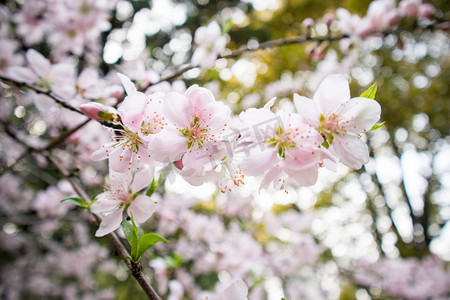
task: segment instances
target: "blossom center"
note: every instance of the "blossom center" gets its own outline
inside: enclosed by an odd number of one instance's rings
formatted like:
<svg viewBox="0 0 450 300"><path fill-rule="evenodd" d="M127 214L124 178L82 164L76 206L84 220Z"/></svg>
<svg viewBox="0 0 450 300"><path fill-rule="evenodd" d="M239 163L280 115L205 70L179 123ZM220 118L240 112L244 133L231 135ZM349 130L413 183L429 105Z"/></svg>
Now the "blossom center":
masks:
<svg viewBox="0 0 450 300"><path fill-rule="evenodd" d="M138 134L125 128L119 142L124 146L130 148L131 152L137 153L139 149L139 146L143 144L142 140L141 139Z"/></svg>
<svg viewBox="0 0 450 300"><path fill-rule="evenodd" d="M297 146L293 138L294 133L290 130L285 130L280 126L279 126L276 131L276 136L266 141L269 145L274 147L277 148L277 152L280 157L281 158L285 158L285 153L288 148L293 148Z"/></svg>
<svg viewBox="0 0 450 300"><path fill-rule="evenodd" d="M144 135L148 136L148 135L157 133L163 129L165 123L165 117L159 114L156 114L152 116L154 117L147 116L148 121L144 120L142 121L141 126L141 131Z"/></svg>
<svg viewBox="0 0 450 300"><path fill-rule="evenodd" d="M192 122L188 128L180 129L180 131L187 139L188 149L196 145L200 148L203 147L205 141L209 141L210 139L208 135L209 133L209 126L205 124L204 120L203 120L196 116L194 116L194 118Z"/></svg>
<svg viewBox="0 0 450 300"><path fill-rule="evenodd" d="M319 126L319 131L323 133L328 134L337 133L337 134L346 132L345 127L341 122L343 117L339 114L332 113L328 115L325 117L322 113L320 119L321 123Z"/></svg>

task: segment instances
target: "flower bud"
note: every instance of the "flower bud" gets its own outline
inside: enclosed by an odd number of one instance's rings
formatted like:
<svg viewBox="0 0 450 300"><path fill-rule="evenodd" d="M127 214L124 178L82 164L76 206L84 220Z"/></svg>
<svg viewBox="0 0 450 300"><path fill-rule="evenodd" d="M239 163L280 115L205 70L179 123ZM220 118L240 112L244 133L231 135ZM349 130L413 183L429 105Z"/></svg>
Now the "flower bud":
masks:
<svg viewBox="0 0 450 300"><path fill-rule="evenodd" d="M112 121L116 119L117 119L117 111L112 107L106 106L102 104L95 102L88 102L90 103L81 104L79 107L81 111L82 112L88 117L91 119L96 120L105 120Z"/></svg>
<svg viewBox="0 0 450 300"><path fill-rule="evenodd" d="M420 1L416 0L404 0L399 3L399 10L401 14L401 15L411 17L416 16L418 12L419 6L421 4Z"/></svg>
<svg viewBox="0 0 450 300"><path fill-rule="evenodd" d="M310 18L307 18L303 20L302 25L303 28L307 29L311 27L315 24L314 20Z"/></svg>
<svg viewBox="0 0 450 300"><path fill-rule="evenodd" d="M183 168L183 163L181 159L179 160L174 163L175 167L179 169L180 170L184 169Z"/></svg>
<svg viewBox="0 0 450 300"><path fill-rule="evenodd" d="M329 26L334 22L335 18L334 14L328 13L323 16L322 21L328 26Z"/></svg>
<svg viewBox="0 0 450 300"><path fill-rule="evenodd" d="M430 4L423 4L419 6L418 13L418 18L421 19L427 19L431 17L435 11L435 7Z"/></svg>
<svg viewBox="0 0 450 300"><path fill-rule="evenodd" d="M305 49L305 53L308 58L311 58L313 54L314 50L316 46L314 44L310 44L306 46Z"/></svg>
<svg viewBox="0 0 450 300"><path fill-rule="evenodd" d="M313 52L312 57L314 60L318 61L324 58L325 54L325 52L323 48L324 47L319 46L315 48Z"/></svg>

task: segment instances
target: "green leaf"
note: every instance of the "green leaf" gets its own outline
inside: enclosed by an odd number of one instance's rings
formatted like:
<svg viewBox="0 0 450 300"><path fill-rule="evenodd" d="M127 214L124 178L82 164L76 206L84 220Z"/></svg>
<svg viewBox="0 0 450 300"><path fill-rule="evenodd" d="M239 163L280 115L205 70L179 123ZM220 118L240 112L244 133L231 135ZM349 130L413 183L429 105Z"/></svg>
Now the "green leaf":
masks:
<svg viewBox="0 0 450 300"><path fill-rule="evenodd" d="M232 19L230 18L228 18L225 22L222 27L222 33L221 31L222 35L223 35L227 34L231 29L233 25Z"/></svg>
<svg viewBox="0 0 450 300"><path fill-rule="evenodd" d="M98 199L99 198L95 198L95 199L86 205L85 204L85 209L87 209L88 210L93 203L95 203Z"/></svg>
<svg viewBox="0 0 450 300"><path fill-rule="evenodd" d="M72 197L68 197L61 200L60 202L65 203L65 202L74 204L75 205L85 208L86 206L86 205L83 199L77 196L70 196Z"/></svg>
<svg viewBox="0 0 450 300"><path fill-rule="evenodd" d="M374 99L377 89L377 83L375 83L364 92L359 96L361 97L366 97L364 98Z"/></svg>
<svg viewBox="0 0 450 300"><path fill-rule="evenodd" d="M163 242L168 243L168 241L162 237L154 233L146 233L148 234L144 234L140 239L137 254L138 259L151 247L155 244L159 242Z"/></svg>
<svg viewBox="0 0 450 300"><path fill-rule="evenodd" d="M384 121L381 123L373 125L371 129L368 131L374 131L380 129L383 125L384 127L385 121Z"/></svg>
<svg viewBox="0 0 450 300"><path fill-rule="evenodd" d="M127 240L130 243L131 247L133 232L133 227L127 220L123 220L121 226L122 226L122 230Z"/></svg>
<svg viewBox="0 0 450 300"><path fill-rule="evenodd" d="M132 224L132 229L131 244L130 242L131 248L131 257L132 257L134 261L138 261L139 257L137 256L137 252L139 241L139 236L138 229L134 221L134 220L132 213L130 217Z"/></svg>
<svg viewBox="0 0 450 300"><path fill-rule="evenodd" d="M159 178L156 182L154 178L153 177L151 185L146 192L146 196L151 197L152 195L155 191L161 182L162 177L162 173L159 177Z"/></svg>

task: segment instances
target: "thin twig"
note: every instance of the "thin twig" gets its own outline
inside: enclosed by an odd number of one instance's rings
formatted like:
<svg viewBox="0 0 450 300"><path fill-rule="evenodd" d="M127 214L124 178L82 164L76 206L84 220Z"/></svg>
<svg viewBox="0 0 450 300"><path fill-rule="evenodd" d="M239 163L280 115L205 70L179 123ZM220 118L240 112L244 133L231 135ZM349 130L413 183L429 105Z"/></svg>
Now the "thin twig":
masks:
<svg viewBox="0 0 450 300"><path fill-rule="evenodd" d="M318 37L304 36L298 36L267 41L259 44L258 47L253 48L253 47L244 46L227 54L219 55L216 60L224 58L231 58L236 57L248 52L253 52L259 50L293 44L297 44L306 42L311 41L321 43L326 41L330 42L350 37L348 35L344 34L337 36ZM201 67L198 65L188 64L173 73L173 74L163 77L157 82L151 83L146 86L140 88L141 92L142 91L153 85L155 85L164 81L170 81L176 78L181 75L185 72L190 70L194 68Z"/></svg>
<svg viewBox="0 0 450 300"><path fill-rule="evenodd" d="M67 109L75 112L85 116L85 114L75 107L69 104L59 97L48 90L45 90L27 83L23 82L10 78L0 75L0 80L8 84L13 85L19 88L24 87L32 90L40 94L45 95L49 97L58 104ZM98 122L107 127L115 129L122 129L122 126L118 124L107 121L101 120L95 120Z"/></svg>
<svg viewBox="0 0 450 300"><path fill-rule="evenodd" d="M314 37L309 34L302 36L298 36L267 41L259 44L258 47L252 47L244 46L227 54L219 55L216 60L224 58L231 58L236 57L248 52L253 52L259 50L276 47L293 44L299 44L307 42L315 42L319 43L337 41L342 39L349 38L349 35L345 34L334 36ZM392 30L387 30L383 32L375 32L373 36L381 35L384 37L390 34L398 35L402 32L408 32L412 29L433 29L437 26L449 21L442 19L438 19L424 27L419 27L415 23L412 28L399 28ZM161 78L157 81L140 88L139 90L143 91L152 86L160 83L164 81L171 81L180 76L187 71L191 70L191 69L200 67L199 65L187 64L176 71L172 74Z"/></svg>
<svg viewBox="0 0 450 300"><path fill-rule="evenodd" d="M32 90L40 94L46 95L59 104L65 108L78 113L84 115L80 110L72 106L61 99L56 95L51 92L50 90L46 90L32 85L24 82L18 81L17 80L0 75L0 80L11 85L15 85L19 88L24 87Z"/></svg>
<svg viewBox="0 0 450 300"><path fill-rule="evenodd" d="M48 151L54 148L68 138L69 136L83 127L92 120L88 119L76 126L64 132L59 136L49 142L46 146L42 148L38 148L32 147L25 142L19 139L9 126L5 122L1 122L3 128L6 134L12 138L24 147L24 151L11 165L7 166L0 171L0 177L7 171L13 168L30 154L34 152L34 153L38 153L44 151Z"/></svg>

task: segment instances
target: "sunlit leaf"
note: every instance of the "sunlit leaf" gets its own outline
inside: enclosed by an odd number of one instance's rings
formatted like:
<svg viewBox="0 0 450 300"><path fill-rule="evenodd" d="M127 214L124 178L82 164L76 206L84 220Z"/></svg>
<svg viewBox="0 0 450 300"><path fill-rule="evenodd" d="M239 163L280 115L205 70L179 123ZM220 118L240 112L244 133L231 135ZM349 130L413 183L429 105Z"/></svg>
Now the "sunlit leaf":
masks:
<svg viewBox="0 0 450 300"><path fill-rule="evenodd" d="M65 203L71 203L78 206L85 208L86 206L85 202L84 201L81 197L75 196L70 196L72 197L68 197L61 200L60 202Z"/></svg>
<svg viewBox="0 0 450 300"><path fill-rule="evenodd" d="M360 97L363 97L371 99L375 99L375 97L377 89L377 83L374 83L373 85L369 87L366 91L361 94Z"/></svg>

